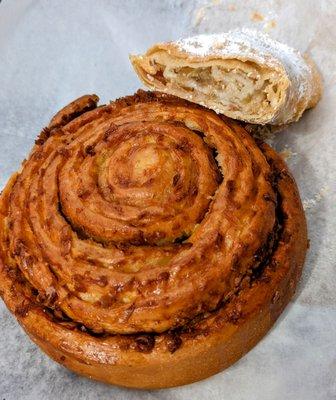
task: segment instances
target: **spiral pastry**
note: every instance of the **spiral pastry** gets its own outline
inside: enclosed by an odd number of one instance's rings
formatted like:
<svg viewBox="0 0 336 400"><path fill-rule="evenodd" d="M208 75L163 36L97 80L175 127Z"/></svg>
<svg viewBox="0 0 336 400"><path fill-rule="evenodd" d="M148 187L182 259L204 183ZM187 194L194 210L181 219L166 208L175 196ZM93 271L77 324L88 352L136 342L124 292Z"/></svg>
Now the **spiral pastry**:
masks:
<svg viewBox="0 0 336 400"><path fill-rule="evenodd" d="M11 178L0 198L0 293L7 305L33 340L56 361L81 374L110 383L133 387L154 388L180 385L207 377L230 365L250 349L269 329L293 294L301 272L307 246L306 224L297 188L284 163L266 144L258 143L238 124L207 109L169 95L140 91L135 95L120 99L108 105L97 107L98 96L84 96L62 109L41 133L28 159L23 162L22 169Z"/></svg>

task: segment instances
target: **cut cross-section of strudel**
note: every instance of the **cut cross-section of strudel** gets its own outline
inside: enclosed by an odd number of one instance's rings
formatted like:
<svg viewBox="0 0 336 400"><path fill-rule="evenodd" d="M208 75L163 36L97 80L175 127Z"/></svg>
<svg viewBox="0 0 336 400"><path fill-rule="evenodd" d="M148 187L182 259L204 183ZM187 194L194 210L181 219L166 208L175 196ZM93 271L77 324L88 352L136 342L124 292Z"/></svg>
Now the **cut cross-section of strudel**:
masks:
<svg viewBox="0 0 336 400"><path fill-rule="evenodd" d="M232 118L252 123L278 125L287 124L298 120L306 109L315 107L321 95L321 79L315 65L310 58L260 32L244 29L221 34L201 35L177 41L157 44L150 48L144 55L132 56L130 58L136 72L145 85L152 89L163 91L205 106Z"/></svg>

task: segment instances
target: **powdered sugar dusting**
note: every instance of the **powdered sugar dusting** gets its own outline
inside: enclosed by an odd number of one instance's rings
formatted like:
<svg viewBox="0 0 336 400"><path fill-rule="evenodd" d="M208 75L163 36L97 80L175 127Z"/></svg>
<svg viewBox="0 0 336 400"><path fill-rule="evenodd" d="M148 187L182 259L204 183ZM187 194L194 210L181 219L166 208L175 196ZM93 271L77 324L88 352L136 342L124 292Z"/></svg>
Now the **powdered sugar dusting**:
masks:
<svg viewBox="0 0 336 400"><path fill-rule="evenodd" d="M249 29L244 29L240 30L234 30L226 33L214 34L204 34L180 40L176 43L180 50L185 51L195 56L218 56L222 58L237 58L243 60L252 60L265 65L279 65L279 61L286 63L296 64L295 65L299 72L304 73L309 69L304 59L298 51L284 44L274 40L262 32Z"/></svg>
<svg viewBox="0 0 336 400"><path fill-rule="evenodd" d="M226 59L235 59L243 61L251 61L267 68L282 72L287 75L291 83L287 97L287 103L291 105L296 102L308 102L313 92L313 74L312 69L307 63L304 57L296 50L284 44L272 39L266 34L259 31L248 29L234 30L226 33L206 35L205 34L179 40L175 43L179 50L200 58L208 56L215 58ZM274 116L274 119L282 119L289 114L294 115L297 110L289 110L285 109L281 111L281 115Z"/></svg>

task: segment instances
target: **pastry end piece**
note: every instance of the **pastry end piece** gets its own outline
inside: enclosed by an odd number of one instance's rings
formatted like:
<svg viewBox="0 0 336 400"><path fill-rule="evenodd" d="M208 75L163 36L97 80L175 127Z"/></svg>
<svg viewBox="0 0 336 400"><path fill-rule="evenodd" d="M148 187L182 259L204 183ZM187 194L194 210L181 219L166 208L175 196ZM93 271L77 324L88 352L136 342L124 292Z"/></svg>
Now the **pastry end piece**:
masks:
<svg viewBox="0 0 336 400"><path fill-rule="evenodd" d="M320 99L322 91L321 77L314 63L309 57L286 45L272 39L264 33L246 29L221 34L201 35L176 41L156 44L143 55L130 56L131 63L142 82L151 89L162 91L202 105L234 119L256 124L284 125L298 120L306 109L314 107Z"/></svg>

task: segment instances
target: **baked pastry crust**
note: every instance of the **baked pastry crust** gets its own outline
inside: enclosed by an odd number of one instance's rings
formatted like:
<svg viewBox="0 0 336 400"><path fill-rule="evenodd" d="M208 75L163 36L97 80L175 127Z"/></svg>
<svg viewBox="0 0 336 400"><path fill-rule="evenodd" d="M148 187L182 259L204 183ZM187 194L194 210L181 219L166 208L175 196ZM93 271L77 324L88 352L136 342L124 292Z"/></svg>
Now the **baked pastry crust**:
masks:
<svg viewBox="0 0 336 400"><path fill-rule="evenodd" d="M307 245L306 222L296 185L282 159L266 144L256 142L240 125L207 109L169 95L140 91L134 95L97 108L98 96L84 96L63 109L40 134L30 155L20 171L10 179L0 198L0 294L8 307L34 342L56 361L78 373L113 384L141 388L161 388L181 385L205 378L231 365L257 343L273 324L294 293L303 266Z"/></svg>
<svg viewBox="0 0 336 400"><path fill-rule="evenodd" d="M306 109L314 107L320 99L322 88L320 76L313 61L308 57L258 31L243 29L221 34L201 35L173 42L159 43L150 48L144 55L130 56L134 69L144 84L152 89L163 91L205 106L231 118L257 124L284 125L298 120Z"/></svg>

